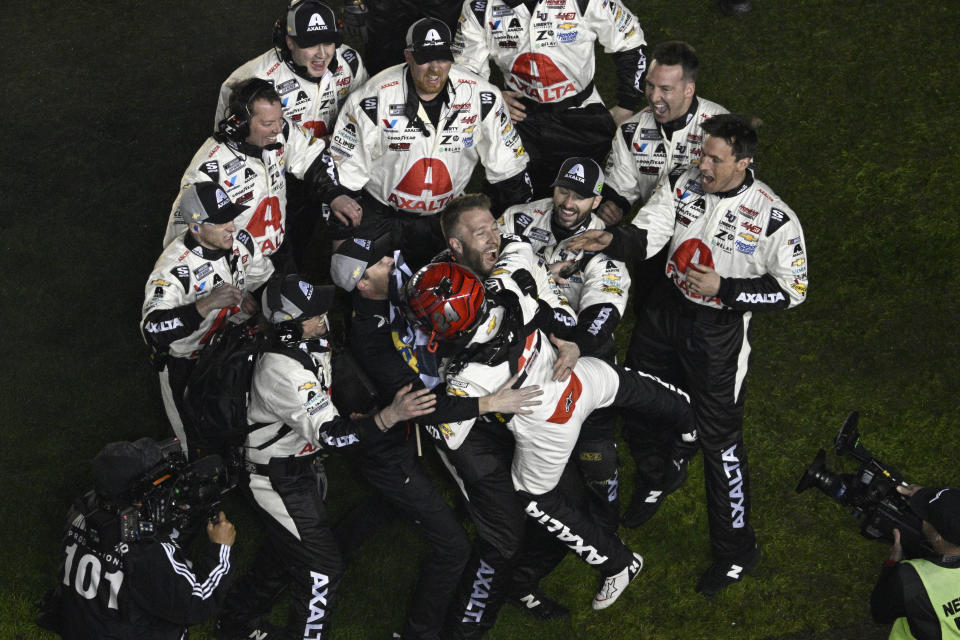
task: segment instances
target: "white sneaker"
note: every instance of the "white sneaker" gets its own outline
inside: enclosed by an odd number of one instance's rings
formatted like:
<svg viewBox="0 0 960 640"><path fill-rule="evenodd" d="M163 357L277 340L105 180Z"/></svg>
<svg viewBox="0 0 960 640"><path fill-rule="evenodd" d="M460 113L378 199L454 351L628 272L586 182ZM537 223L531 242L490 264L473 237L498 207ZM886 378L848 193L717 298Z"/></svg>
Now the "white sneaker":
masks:
<svg viewBox="0 0 960 640"><path fill-rule="evenodd" d="M606 577L600 589L597 593L592 602L592 608L595 610L605 609L614 603L620 596L626 588L640 572L643 566L643 559L641 555L635 552L633 554L634 558L632 562L619 572L611 576Z"/></svg>

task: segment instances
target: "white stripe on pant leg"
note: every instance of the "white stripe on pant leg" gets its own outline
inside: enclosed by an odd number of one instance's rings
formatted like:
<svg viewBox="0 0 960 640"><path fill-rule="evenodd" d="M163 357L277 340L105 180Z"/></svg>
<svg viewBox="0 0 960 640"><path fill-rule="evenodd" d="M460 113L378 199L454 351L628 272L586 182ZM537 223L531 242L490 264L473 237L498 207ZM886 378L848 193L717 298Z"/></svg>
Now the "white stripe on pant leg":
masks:
<svg viewBox="0 0 960 640"><path fill-rule="evenodd" d="M751 349L748 338L748 328L751 316L750 312L743 313L742 328L743 333L741 347L738 355L733 400L735 404L740 396L740 391L748 369L748 360Z"/></svg>
<svg viewBox="0 0 960 640"><path fill-rule="evenodd" d="M458 473L455 467L449 460L444 450L439 446L435 445L435 449L440 459L451 475L453 479L460 489L463 496L469 503L469 496L466 490L464 482Z"/></svg>
<svg viewBox="0 0 960 640"><path fill-rule="evenodd" d="M276 521L291 533L299 541L301 537L294 521L287 510L279 494L274 490L268 477L251 473L249 477L249 485L253 496L258 505Z"/></svg>
<svg viewBox="0 0 960 640"><path fill-rule="evenodd" d="M174 435L179 439L182 451L187 454L187 440L184 427L175 403L169 381L169 369L166 367L159 372L159 376L162 400L167 418L171 425Z"/></svg>

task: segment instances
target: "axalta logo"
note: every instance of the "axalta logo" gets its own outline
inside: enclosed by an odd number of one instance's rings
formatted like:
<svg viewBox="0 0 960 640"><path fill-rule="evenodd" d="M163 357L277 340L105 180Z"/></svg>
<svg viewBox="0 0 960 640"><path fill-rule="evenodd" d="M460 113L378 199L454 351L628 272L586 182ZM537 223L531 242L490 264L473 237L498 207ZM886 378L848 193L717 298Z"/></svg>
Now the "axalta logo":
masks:
<svg viewBox="0 0 960 640"><path fill-rule="evenodd" d="M611 309L610 307L603 307L588 329L588 333L594 336L597 336L603 325L608 319L610 315Z"/></svg>
<svg viewBox="0 0 960 640"><path fill-rule="evenodd" d="M752 293L742 292L736 299L737 302L742 302L752 304L772 304L786 300L781 292L765 293Z"/></svg>
<svg viewBox="0 0 960 640"><path fill-rule="evenodd" d="M563 71L545 54L527 52L517 57L511 69L511 76L508 81L530 97L540 102L552 102L560 100L569 94L576 94L576 88Z"/></svg>
<svg viewBox="0 0 960 640"><path fill-rule="evenodd" d="M728 480L728 494L731 513L731 523L733 528L743 528L745 524L745 513L743 487L743 480L739 458L735 452L737 445L734 445L722 452L722 459L726 476Z"/></svg>
<svg viewBox="0 0 960 640"><path fill-rule="evenodd" d="M492 586L492 580L496 570L482 559L476 573L471 595L463 614L462 622L471 623L479 623L481 620L489 599Z"/></svg>
<svg viewBox="0 0 960 640"><path fill-rule="evenodd" d="M314 13L311 17L308 24L307 32L322 30L326 30L327 26L321 15L318 13Z"/></svg>
<svg viewBox="0 0 960 640"><path fill-rule="evenodd" d="M174 319L162 321L158 323L148 322L146 326L146 331L149 333L159 333L172 330L184 326L182 322L179 318L174 318Z"/></svg>
<svg viewBox="0 0 960 640"><path fill-rule="evenodd" d="M525 507L526 514L541 524L559 540L590 565L598 565L607 561L609 557L599 553L595 547L586 544L580 536L573 533L568 526L552 517L544 511L539 508L536 501L531 501Z"/></svg>
<svg viewBox="0 0 960 640"><path fill-rule="evenodd" d="M283 225L283 215L278 196L270 196L263 199L259 204L249 222L245 225L245 229L257 240L262 253L269 254L277 250L281 243L285 232Z"/></svg>
<svg viewBox="0 0 960 640"><path fill-rule="evenodd" d="M308 618L303 631L303 640L323 637L324 621L327 615L326 609L328 594L329 576L311 570L312 588L311 599L308 606L309 610Z"/></svg>
<svg viewBox="0 0 960 640"><path fill-rule="evenodd" d="M440 211L452 198L453 185L450 174L446 166L441 160L434 158L425 158L415 162L396 186L394 190L412 196L408 199L395 193L389 194L388 201L399 209L411 211Z"/></svg>

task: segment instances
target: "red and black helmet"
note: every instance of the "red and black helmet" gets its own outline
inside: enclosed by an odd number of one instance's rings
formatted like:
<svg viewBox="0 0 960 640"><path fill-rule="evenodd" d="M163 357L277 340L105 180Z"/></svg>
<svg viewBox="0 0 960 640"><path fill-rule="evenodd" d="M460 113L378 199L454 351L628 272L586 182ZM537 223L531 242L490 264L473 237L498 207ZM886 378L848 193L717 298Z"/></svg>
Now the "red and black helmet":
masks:
<svg viewBox="0 0 960 640"><path fill-rule="evenodd" d="M402 299L408 319L414 324L431 333L430 345L434 351L435 340L451 340L468 334L478 325L485 312L485 292L483 284L472 271L458 264L450 262L440 262L427 265L419 270L404 286Z"/></svg>

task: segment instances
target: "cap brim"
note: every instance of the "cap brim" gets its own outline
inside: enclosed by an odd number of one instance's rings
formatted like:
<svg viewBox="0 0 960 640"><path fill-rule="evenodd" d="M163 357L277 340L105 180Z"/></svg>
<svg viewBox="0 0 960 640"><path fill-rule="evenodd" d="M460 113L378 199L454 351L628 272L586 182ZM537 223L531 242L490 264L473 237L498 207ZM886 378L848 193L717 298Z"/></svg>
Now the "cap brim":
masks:
<svg viewBox="0 0 960 640"><path fill-rule="evenodd" d="M575 181L564 178L559 178L551 184L551 187L556 187L558 186L570 189L576 193L582 198L587 198L599 195L588 189L586 185Z"/></svg>
<svg viewBox="0 0 960 640"><path fill-rule="evenodd" d="M234 203L231 203L230 205L218 211L215 216L208 216L204 222L215 224L224 224L234 220L242 213L249 208L248 206Z"/></svg>
<svg viewBox="0 0 960 640"><path fill-rule="evenodd" d="M422 50L413 49L412 54L414 61L418 64L424 64L435 60L454 61L451 50L447 47L438 47Z"/></svg>
<svg viewBox="0 0 960 640"><path fill-rule="evenodd" d="M309 317L320 315L329 311L332 306L336 290L336 286L332 285L315 285L311 302L311 307L306 311Z"/></svg>
<svg viewBox="0 0 960 640"><path fill-rule="evenodd" d="M296 45L302 49L316 46L320 44L339 44L339 38L336 32L328 31L323 32L313 33L300 36L289 36Z"/></svg>

